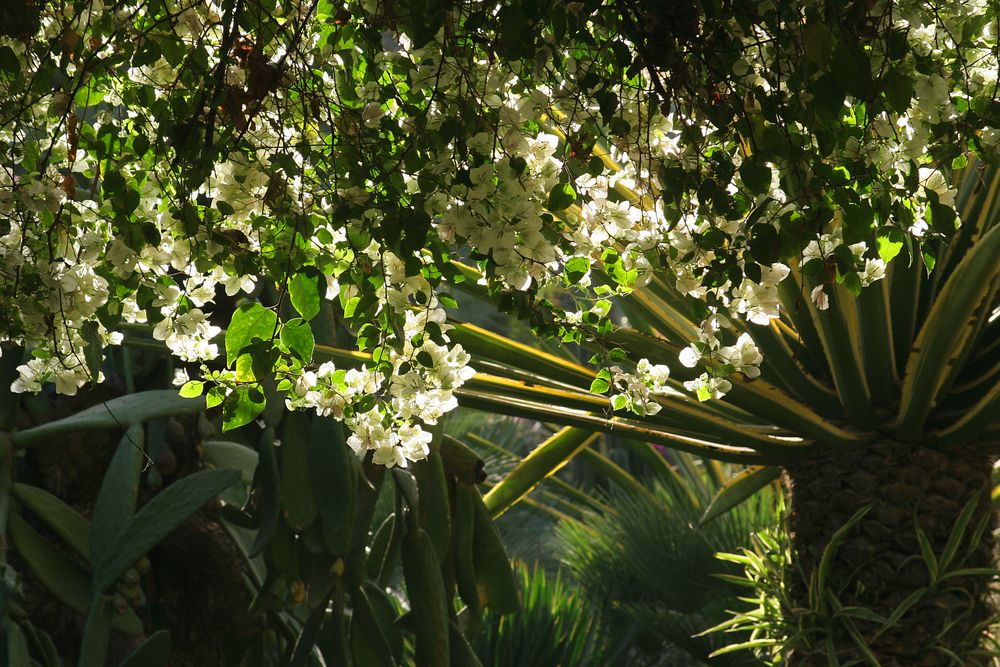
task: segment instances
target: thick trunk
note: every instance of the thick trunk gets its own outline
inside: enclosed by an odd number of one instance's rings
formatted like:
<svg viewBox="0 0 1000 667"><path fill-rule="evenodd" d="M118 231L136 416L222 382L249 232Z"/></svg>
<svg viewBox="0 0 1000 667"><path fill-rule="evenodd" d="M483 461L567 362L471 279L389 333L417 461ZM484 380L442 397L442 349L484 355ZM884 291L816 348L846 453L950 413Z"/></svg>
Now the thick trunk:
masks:
<svg viewBox="0 0 1000 667"><path fill-rule="evenodd" d="M957 576L933 583L917 532L920 527L939 562L965 505L975 497L975 508L954 560L938 573L938 577L960 568L991 567L994 563L993 510L989 491L994 457L971 445L940 450L918 445L884 442L863 448L846 450L834 448L826 454L787 466L785 478L790 497L789 531L798 572L789 575L789 592L794 608L816 610L815 585L822 555L837 530L865 507L871 507L833 552L823 587L837 598L821 601L826 619L834 615L835 606L866 608L888 619L902 605L916 599L891 627L855 617L845 624L843 615L830 621L815 615L805 621L816 630L806 638L811 647L797 648L787 661L790 667L830 666L828 653L833 649L840 659L865 658L861 639L884 667L934 667L954 664L947 651L960 656L966 665L985 664L974 653L993 614L988 576ZM975 537L975 528L986 522L985 529Z"/></svg>

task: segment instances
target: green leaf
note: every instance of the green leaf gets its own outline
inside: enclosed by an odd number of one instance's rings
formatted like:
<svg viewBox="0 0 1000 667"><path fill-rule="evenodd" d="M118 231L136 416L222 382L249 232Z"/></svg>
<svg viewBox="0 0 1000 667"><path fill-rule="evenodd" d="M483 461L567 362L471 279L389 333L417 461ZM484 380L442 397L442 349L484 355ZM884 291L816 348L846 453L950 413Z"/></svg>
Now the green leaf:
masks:
<svg viewBox="0 0 1000 667"><path fill-rule="evenodd" d="M151 635L121 663L120 667L165 667L170 657L171 640L169 630L159 630Z"/></svg>
<svg viewBox="0 0 1000 667"><path fill-rule="evenodd" d="M858 41L853 43L845 39L841 39L834 52L833 58L837 65L833 70L833 75L846 93L860 99L867 99L871 92L871 61Z"/></svg>
<svg viewBox="0 0 1000 667"><path fill-rule="evenodd" d="M40 535L18 515L12 513L8 520L8 533L14 548L45 588L51 592L55 598L77 613L86 614L92 602L90 577L80 564L69 558L63 550L58 548ZM142 623L132 610L128 609L124 614L116 614L112 626L117 630L131 636L136 636L142 633Z"/></svg>
<svg viewBox="0 0 1000 667"><path fill-rule="evenodd" d="M349 458L352 454L348 450L341 423L329 417L313 416L310 423L307 454L313 496L324 530L324 540L330 553L345 556L349 547L352 525L356 483Z"/></svg>
<svg viewBox="0 0 1000 667"><path fill-rule="evenodd" d="M609 390L611 385L608 380L600 377L596 377L591 384L590 389L591 392L597 394L604 394Z"/></svg>
<svg viewBox="0 0 1000 667"><path fill-rule="evenodd" d="M282 327L280 333L280 339L283 345L288 348L289 352L305 365L311 362L315 343L313 332L309 324L302 319L296 318L285 323Z"/></svg>
<svg viewBox="0 0 1000 667"><path fill-rule="evenodd" d="M202 395L205 383L203 381L191 380L187 382L180 388L179 395L185 398L196 398Z"/></svg>
<svg viewBox="0 0 1000 667"><path fill-rule="evenodd" d="M266 406L266 400L262 391L256 386L239 386L223 400L223 431L226 432L248 424L261 414Z"/></svg>
<svg viewBox="0 0 1000 667"><path fill-rule="evenodd" d="M109 550L111 556L102 564L95 567L93 584L94 594L100 594L110 589L125 571L209 500L240 480L240 472L235 470L206 470L181 478L156 495L129 520Z"/></svg>
<svg viewBox="0 0 1000 667"><path fill-rule="evenodd" d="M315 520L317 509L313 496L308 455L310 428L310 416L304 412L294 411L286 415L282 423L281 472L281 484L282 507L286 520L293 530L302 531Z"/></svg>
<svg viewBox="0 0 1000 667"><path fill-rule="evenodd" d="M825 69L831 57L833 40L829 30L821 21L811 20L803 30L802 39L803 46L809 59L821 68Z"/></svg>
<svg viewBox="0 0 1000 667"><path fill-rule="evenodd" d="M733 508L746 500L780 476L781 472L780 468L767 466L753 466L726 481L712 499L698 522L703 525Z"/></svg>
<svg viewBox="0 0 1000 667"><path fill-rule="evenodd" d="M95 570L100 569L113 554L109 550L125 526L135 513L143 461L144 431L141 425L135 425L129 429L120 441L103 479L96 501L90 536L91 561Z"/></svg>
<svg viewBox="0 0 1000 667"><path fill-rule="evenodd" d="M589 430L575 427L565 427L539 445L530 453L502 480L495 485L485 496L484 501L494 520L523 498L537 485L565 465L580 451L595 441L600 435Z"/></svg>
<svg viewBox="0 0 1000 667"><path fill-rule="evenodd" d="M904 233L899 229L892 227L888 227L880 229L877 239L877 247L879 256L884 262L888 263L898 255L904 243Z"/></svg>
<svg viewBox="0 0 1000 667"><path fill-rule="evenodd" d="M203 400L180 397L175 389L146 391L127 395L91 407L66 418L14 433L10 437L17 448L29 447L52 438L73 432L120 428L158 418L188 414L201 411L206 407Z"/></svg>
<svg viewBox="0 0 1000 667"><path fill-rule="evenodd" d="M314 268L311 272L304 270L293 275L289 281L288 289L292 304L306 322L319 314L321 297L320 292L320 275Z"/></svg>
<svg viewBox="0 0 1000 667"><path fill-rule="evenodd" d="M744 183L751 192L756 195L760 195L769 193L772 179L772 170L767 165L750 158L744 160L739 169L740 176Z"/></svg>
<svg viewBox="0 0 1000 667"><path fill-rule="evenodd" d="M214 408L224 402L226 396L225 389L218 386L213 386L208 392L205 402L206 409Z"/></svg>
<svg viewBox="0 0 1000 667"><path fill-rule="evenodd" d="M81 644L80 652L77 664L81 667L105 667L111 628L111 623L114 613L110 596L99 595L95 598L88 614Z"/></svg>
<svg viewBox="0 0 1000 667"><path fill-rule="evenodd" d="M575 191L571 185L567 183L559 183L553 187L549 193L547 206L548 210L555 212L561 211L572 205L576 200L577 196Z"/></svg>
<svg viewBox="0 0 1000 667"><path fill-rule="evenodd" d="M573 286L583 278L590 269L590 261L584 257L572 257L566 263L564 269L565 278L568 285Z"/></svg>
<svg viewBox="0 0 1000 667"><path fill-rule="evenodd" d="M99 324L95 321L89 321L84 323L81 329L81 334L85 342L84 353L84 357L91 382L95 384L100 376L103 359L103 343L99 331Z"/></svg>
<svg viewBox="0 0 1000 667"><path fill-rule="evenodd" d="M227 364L232 366L241 351L250 346L255 338L265 341L271 340L277 325L277 315L257 302L241 305L234 313L226 333L225 343L227 355Z"/></svg>
<svg viewBox="0 0 1000 667"><path fill-rule="evenodd" d="M16 482L13 491L14 495L20 503L39 518L82 557L89 562L90 558L90 523L83 515L59 498L41 488Z"/></svg>

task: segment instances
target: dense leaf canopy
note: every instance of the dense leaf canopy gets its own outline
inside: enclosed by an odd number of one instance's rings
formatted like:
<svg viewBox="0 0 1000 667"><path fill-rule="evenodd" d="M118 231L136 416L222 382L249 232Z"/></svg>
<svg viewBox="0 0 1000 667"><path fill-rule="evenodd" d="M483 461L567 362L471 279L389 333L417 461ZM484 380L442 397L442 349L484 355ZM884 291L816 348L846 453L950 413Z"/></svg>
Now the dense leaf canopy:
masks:
<svg viewBox="0 0 1000 667"><path fill-rule="evenodd" d="M613 305L640 286L667 285L696 322L677 360L699 372L684 386L705 401L758 374L761 356L750 333L737 334L736 320L765 326L778 315L778 288L791 269L801 271L803 296L824 310L835 283L855 293L881 278L895 255L933 267L938 251L960 224L950 176L974 155L992 163L1000 136L996 8L987 2L686 0L673 3L525 0L506 2L270 0L80 0L66 4L19 0L3 8L0 47L0 338L31 351L13 389L36 392L48 381L64 394L101 379L102 355L132 327L146 323L177 357L201 371L180 390L223 406L227 428L252 421L272 399L346 419L352 448L390 466L427 456L430 426L456 405L454 391L473 375L467 351L450 339L445 309L457 305L448 287L473 288L530 323L538 334L602 348L594 391L610 395L611 407L644 415L659 409L652 396L666 389L667 367L626 357L611 341L621 316ZM368 357L366 362L339 366L316 355L316 339L329 337L335 322Z"/></svg>

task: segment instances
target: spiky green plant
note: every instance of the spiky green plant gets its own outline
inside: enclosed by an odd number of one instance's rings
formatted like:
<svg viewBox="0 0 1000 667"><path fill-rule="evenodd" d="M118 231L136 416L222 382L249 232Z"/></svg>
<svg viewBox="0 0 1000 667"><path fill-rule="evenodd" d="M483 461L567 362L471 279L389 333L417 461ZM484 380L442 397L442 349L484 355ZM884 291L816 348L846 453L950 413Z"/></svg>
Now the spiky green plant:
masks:
<svg viewBox="0 0 1000 667"><path fill-rule="evenodd" d="M606 513L591 512L581 520L563 524L559 531L564 546L566 563L594 606L604 607L609 624L620 634L634 634L634 661L652 665L674 665L681 656L711 665L754 665L759 663L749 652L713 657L711 653L738 639L730 636L699 636L700 632L727 617L727 610L738 605L737 596L744 591L719 575L736 575L734 567L713 557L716 552L748 546L750 533L772 527L776 522L774 493L767 492L714 520L702 525L700 519L709 500L709 485L688 475L666 483L656 483L651 492L640 494L615 493L609 500Z"/></svg>
<svg viewBox="0 0 1000 667"><path fill-rule="evenodd" d="M531 568L522 563L515 569L521 594L521 610L515 615L501 615L489 612L484 615L481 631L472 644L483 665L487 667L505 667L512 664L521 667L601 667L614 663L612 642L587 599L574 589L559 575L548 575L538 566Z"/></svg>

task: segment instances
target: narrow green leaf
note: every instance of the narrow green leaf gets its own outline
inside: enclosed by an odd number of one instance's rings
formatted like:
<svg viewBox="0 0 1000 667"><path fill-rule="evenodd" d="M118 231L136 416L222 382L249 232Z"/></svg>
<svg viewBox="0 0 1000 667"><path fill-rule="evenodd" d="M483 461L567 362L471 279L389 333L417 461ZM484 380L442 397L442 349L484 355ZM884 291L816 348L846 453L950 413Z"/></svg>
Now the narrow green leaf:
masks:
<svg viewBox="0 0 1000 667"><path fill-rule="evenodd" d="M966 329L979 309L987 306L983 300L991 292L994 281L1000 272L1000 262L995 261L1000 252L1000 225L990 229L973 245L956 267L937 296L914 344L906 366L899 411L894 427L901 437L912 437L919 434L937 397L940 385L956 352L956 347L967 333Z"/></svg>
<svg viewBox="0 0 1000 667"><path fill-rule="evenodd" d="M140 480L140 475L143 464L144 429L140 424L130 427L119 443L102 481L96 502L90 533L90 548L92 555L93 568L98 571L112 555L111 548L135 512Z"/></svg>
<svg viewBox="0 0 1000 667"><path fill-rule="evenodd" d="M170 657L171 639L168 630L159 630L151 635L122 662L120 667L165 667Z"/></svg>
<svg viewBox="0 0 1000 667"><path fill-rule="evenodd" d="M38 487L16 482L13 489L14 495L21 504L32 512L89 563L90 557L90 523L84 516L57 497Z"/></svg>
<svg viewBox="0 0 1000 667"><path fill-rule="evenodd" d="M727 481L714 496L705 510L699 522L702 525L725 513L754 495L758 491L777 479L781 473L780 468L765 466L754 466L736 475Z"/></svg>
<svg viewBox="0 0 1000 667"><path fill-rule="evenodd" d="M8 533L14 548L42 584L53 596L72 610L82 615L86 614L91 605L90 577L80 564L69 558L66 553L41 536L26 522L19 515L11 514L8 520ZM139 635L142 631L142 623L132 610L128 609L124 614L116 614L113 621L115 629L131 636Z"/></svg>
<svg viewBox="0 0 1000 667"><path fill-rule="evenodd" d="M938 561L933 551L932 547L926 534L919 525L916 528L916 533L922 557L929 571L931 583L936 582L939 569L938 565Z"/></svg>
<svg viewBox="0 0 1000 667"><path fill-rule="evenodd" d="M280 492L279 475L275 445L275 431L273 427L267 427L261 435L258 448L259 462L254 478L255 494L258 499L257 511L259 518L257 533L251 546L249 555L254 558L267 546L279 525L280 513Z"/></svg>
<svg viewBox="0 0 1000 667"><path fill-rule="evenodd" d="M290 526L297 531L303 530L311 524L317 515L317 509L313 494L308 456L310 419L306 413L293 411L285 415L282 426L281 471L280 481L283 513Z"/></svg>
<svg viewBox="0 0 1000 667"><path fill-rule="evenodd" d="M350 546L356 483L341 423L331 418L313 416L310 425L307 455L313 496L324 528L324 541L332 554L346 555Z"/></svg>
<svg viewBox="0 0 1000 667"><path fill-rule="evenodd" d="M600 435L588 430L569 426L562 429L542 443L530 453L502 480L489 491L484 500L494 518L498 517L524 497L540 482L557 471L572 459L577 453L591 444Z"/></svg>
<svg viewBox="0 0 1000 667"><path fill-rule="evenodd" d="M430 537L422 529L416 528L409 531L403 540L402 557L404 578L417 628L416 649L416 665L423 667L448 667L450 661L448 619L448 608L440 564Z"/></svg>
<svg viewBox="0 0 1000 667"><path fill-rule="evenodd" d="M477 589L483 606L487 606L500 614L513 613L520 607L519 599L512 569L499 533L486 505L476 489L460 484L455 491L468 494L474 509L473 558Z"/></svg>
<svg viewBox="0 0 1000 667"><path fill-rule="evenodd" d="M129 520L110 549L110 558L94 569L94 594L100 594L110 589L122 574L153 547L208 501L240 479L240 472L233 470L207 470L197 472L175 482L155 496Z"/></svg>
<svg viewBox="0 0 1000 667"><path fill-rule="evenodd" d="M78 667L105 667L111 628L111 622L114 613L110 596L99 595L94 600L87 618L81 645L78 663Z"/></svg>

